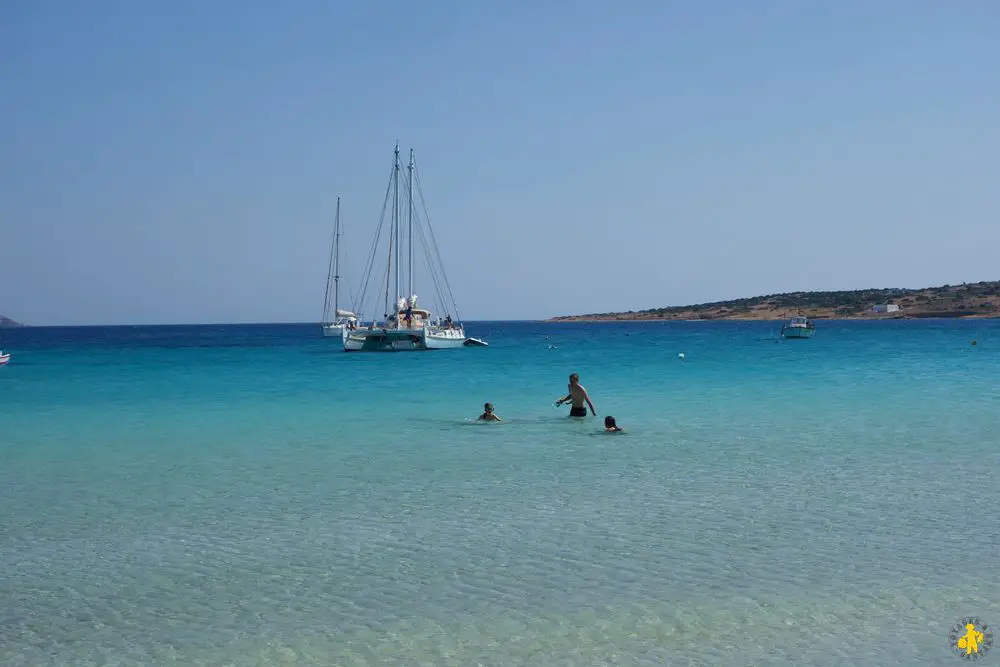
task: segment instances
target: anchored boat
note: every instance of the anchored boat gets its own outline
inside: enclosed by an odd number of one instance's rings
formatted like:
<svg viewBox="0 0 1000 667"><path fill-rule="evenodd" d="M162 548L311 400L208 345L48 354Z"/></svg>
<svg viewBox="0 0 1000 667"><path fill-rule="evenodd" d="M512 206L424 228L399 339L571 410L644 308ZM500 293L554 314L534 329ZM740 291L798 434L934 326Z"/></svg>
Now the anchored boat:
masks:
<svg viewBox="0 0 1000 667"><path fill-rule="evenodd" d="M0 324L0 366L6 365L10 360L10 353L5 353L3 350L3 334L2 329L4 325Z"/></svg>
<svg viewBox="0 0 1000 667"><path fill-rule="evenodd" d="M815 329L815 323L807 317L803 316L797 316L790 319L788 323L783 326L781 330L781 336L787 338L810 338L814 335Z"/></svg>
<svg viewBox="0 0 1000 667"><path fill-rule="evenodd" d="M401 182L401 168L398 143L394 150L393 164L379 225L376 231L372 254L362 281L362 291L357 301L361 304L360 313L366 312L367 289L373 275L385 276L384 282L379 281L379 295L384 294L384 312L381 320L373 319L368 324L342 328L342 335L345 351L417 351L485 346L485 341L467 337L464 326L458 318L457 308L441 260L425 206L422 217L414 208L414 191L424 203L412 149L409 155L406 178ZM420 245L426 260L427 281L433 285L439 314L435 316L429 309L421 306L415 293L414 245ZM381 234L387 210L391 206L388 238L387 261L384 271L373 273ZM405 216L401 213L400 199L404 200Z"/></svg>
<svg viewBox="0 0 1000 667"><path fill-rule="evenodd" d="M331 248L322 326L324 336L333 336L342 338L343 330L355 327L358 319L355 313L347 310L340 309L339 296L340 280L339 251L341 231L340 210L340 198L337 199L334 236Z"/></svg>

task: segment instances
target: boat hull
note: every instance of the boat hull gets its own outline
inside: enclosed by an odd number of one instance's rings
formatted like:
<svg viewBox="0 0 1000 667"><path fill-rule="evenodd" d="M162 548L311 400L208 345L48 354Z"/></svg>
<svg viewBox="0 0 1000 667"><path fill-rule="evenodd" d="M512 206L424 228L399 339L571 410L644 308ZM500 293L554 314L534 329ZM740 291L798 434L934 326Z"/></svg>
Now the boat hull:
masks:
<svg viewBox="0 0 1000 667"><path fill-rule="evenodd" d="M346 330L341 334L345 351L380 352L420 351L463 348L467 340L462 327L450 329L421 328L417 329L358 329L351 331Z"/></svg>
<svg viewBox="0 0 1000 667"><path fill-rule="evenodd" d="M10 358L10 354L4 354L0 353L0 366L5 365L9 362Z"/></svg>
<svg viewBox="0 0 1000 667"><path fill-rule="evenodd" d="M326 337L342 337L343 331L343 327L339 325L323 325L323 335Z"/></svg>
<svg viewBox="0 0 1000 667"><path fill-rule="evenodd" d="M449 329L437 329L425 330L424 334L424 343L427 349L452 349L464 347L467 339L462 327Z"/></svg>
<svg viewBox="0 0 1000 667"><path fill-rule="evenodd" d="M782 337L789 338L812 338L816 329L803 327L784 327L781 332Z"/></svg>

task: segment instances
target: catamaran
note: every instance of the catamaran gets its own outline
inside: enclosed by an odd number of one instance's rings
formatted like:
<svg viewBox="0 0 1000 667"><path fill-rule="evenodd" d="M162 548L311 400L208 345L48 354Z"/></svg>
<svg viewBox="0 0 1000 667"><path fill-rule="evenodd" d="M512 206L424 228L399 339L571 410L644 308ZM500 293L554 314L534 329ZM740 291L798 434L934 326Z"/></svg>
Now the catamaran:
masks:
<svg viewBox="0 0 1000 667"><path fill-rule="evenodd" d="M423 204L423 195L411 148L406 180L400 182L401 163L398 143L394 151L393 165L380 219L357 303L363 306L358 312L365 313L367 289L372 275L387 208L391 205L391 218L388 243L388 261L384 271L376 275L385 275L384 308L382 320L372 319L369 324L341 330L345 351L418 351L488 345L484 341L466 336L464 326L459 319L453 296L444 271L425 205L423 209L423 225L414 207L414 187ZM428 308L421 307L414 291L414 240L422 246L427 260L426 269L435 289L438 312L436 318ZM400 207L401 194L405 199L406 223L404 227Z"/></svg>
<svg viewBox="0 0 1000 667"><path fill-rule="evenodd" d="M328 268L328 274L322 326L324 336L342 337L344 330L355 327L358 319L355 313L340 309L339 296L340 271L339 262L339 250L341 230L340 213L340 200L338 196L336 205L335 228Z"/></svg>

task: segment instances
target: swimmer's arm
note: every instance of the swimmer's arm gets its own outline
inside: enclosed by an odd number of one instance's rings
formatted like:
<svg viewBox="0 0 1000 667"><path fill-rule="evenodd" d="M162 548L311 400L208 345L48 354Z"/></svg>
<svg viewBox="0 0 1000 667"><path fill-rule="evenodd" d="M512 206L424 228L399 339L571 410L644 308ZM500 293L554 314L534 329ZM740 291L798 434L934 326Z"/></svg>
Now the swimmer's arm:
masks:
<svg viewBox="0 0 1000 667"><path fill-rule="evenodd" d="M596 410L589 396L589 394L585 388L581 387L581 389L583 392L584 398L591 410L592 415L596 416Z"/></svg>

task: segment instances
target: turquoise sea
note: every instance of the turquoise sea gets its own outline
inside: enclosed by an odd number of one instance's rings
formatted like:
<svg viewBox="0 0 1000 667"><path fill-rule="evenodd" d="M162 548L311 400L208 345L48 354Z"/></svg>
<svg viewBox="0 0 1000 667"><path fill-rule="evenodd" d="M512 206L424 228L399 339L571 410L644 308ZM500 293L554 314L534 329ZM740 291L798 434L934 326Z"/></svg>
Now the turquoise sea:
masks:
<svg viewBox="0 0 1000 667"><path fill-rule="evenodd" d="M1000 321L820 322L814 340L777 340L778 323L469 323L468 334L487 339L491 347L422 353L344 353L314 325L69 328L31 328L4 333L13 361L0 371L0 665L424 666L959 665L948 645L949 630L963 616L1000 624ZM578 371L601 416L612 414L628 432L603 435L599 419L571 420L552 404ZM493 401L505 424L475 423L485 401ZM998 645L982 664L1000 660Z"/></svg>

